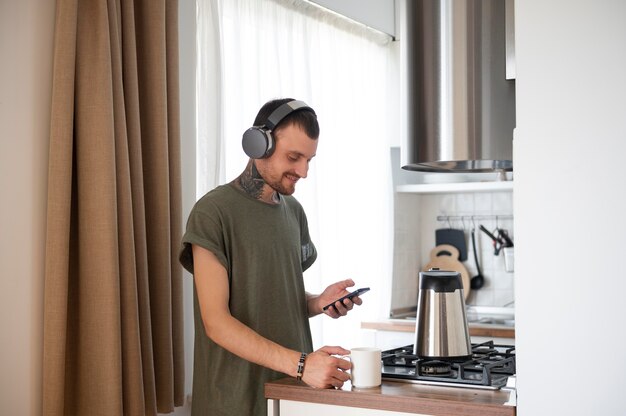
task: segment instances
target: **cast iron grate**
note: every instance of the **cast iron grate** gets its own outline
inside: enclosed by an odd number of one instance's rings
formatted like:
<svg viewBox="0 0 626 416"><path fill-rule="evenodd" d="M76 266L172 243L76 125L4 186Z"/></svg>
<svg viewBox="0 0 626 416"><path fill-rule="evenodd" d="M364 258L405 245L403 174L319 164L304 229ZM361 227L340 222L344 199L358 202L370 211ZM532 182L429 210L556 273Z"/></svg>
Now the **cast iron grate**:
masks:
<svg viewBox="0 0 626 416"><path fill-rule="evenodd" d="M515 347L510 345L499 345L490 341L472 345L472 357L464 362L456 362L426 358L420 358L413 354L413 345L406 346L390 350L384 351L382 355L382 374L384 378L410 381L415 380L438 383L449 383L459 385L467 385L488 386L494 388L499 388L505 386L509 376L515 375L516 371L515 364Z"/></svg>

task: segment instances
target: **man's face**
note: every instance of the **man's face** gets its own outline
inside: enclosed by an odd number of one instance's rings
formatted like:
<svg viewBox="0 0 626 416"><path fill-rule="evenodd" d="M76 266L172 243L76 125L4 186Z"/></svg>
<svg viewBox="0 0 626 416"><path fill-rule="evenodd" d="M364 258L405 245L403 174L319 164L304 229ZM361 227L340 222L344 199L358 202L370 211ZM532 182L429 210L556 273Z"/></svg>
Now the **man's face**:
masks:
<svg viewBox="0 0 626 416"><path fill-rule="evenodd" d="M298 180L307 176L309 167L309 163L316 153L318 141L309 138L303 129L296 125L291 124L281 128L273 133L276 147L274 152L268 159L260 159L255 161L258 170L265 182L277 192L284 195L292 195L295 191L295 185Z"/></svg>

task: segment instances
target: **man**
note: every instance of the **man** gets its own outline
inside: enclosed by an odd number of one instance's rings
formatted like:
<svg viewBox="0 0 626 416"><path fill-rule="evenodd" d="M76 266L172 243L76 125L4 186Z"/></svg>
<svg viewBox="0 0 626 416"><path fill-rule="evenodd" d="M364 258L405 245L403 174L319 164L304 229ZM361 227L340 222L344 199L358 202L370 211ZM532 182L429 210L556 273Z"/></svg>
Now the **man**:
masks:
<svg viewBox="0 0 626 416"><path fill-rule="evenodd" d="M253 126L243 136L243 146L250 159L243 173L231 183L216 187L197 202L189 217L180 259L185 268L194 274L194 303L195 331L192 415L265 415L267 409L263 392L264 382L287 376L297 377L310 386L321 388L341 387L349 378L350 362L334 356L350 353L343 348L326 346L313 352L308 318L323 313L338 319L362 301L357 297L340 302L323 312L322 307L348 293L347 288L355 285L351 279L332 284L319 295L308 294L304 289L303 272L316 260L317 252L310 239L306 216L300 204L292 195L298 180L307 176L310 161L316 155L319 127L315 112L303 102L290 99L269 101L259 111Z"/></svg>

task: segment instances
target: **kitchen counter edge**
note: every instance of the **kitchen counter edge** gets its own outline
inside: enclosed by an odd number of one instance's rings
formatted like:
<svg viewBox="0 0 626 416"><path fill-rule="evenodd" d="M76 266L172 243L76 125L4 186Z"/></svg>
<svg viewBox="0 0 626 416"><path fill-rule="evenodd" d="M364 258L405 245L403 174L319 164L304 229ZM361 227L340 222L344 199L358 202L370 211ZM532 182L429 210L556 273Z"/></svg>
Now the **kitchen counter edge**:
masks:
<svg viewBox="0 0 626 416"><path fill-rule="evenodd" d="M352 389L348 382L342 389L316 389L292 378L285 378L265 384L265 395L267 399L284 400L331 405L438 416L446 416L462 414L466 416L516 416L516 398L515 391L507 390L487 390L447 387L421 385L409 383L401 383L384 380L381 386L373 389Z"/></svg>

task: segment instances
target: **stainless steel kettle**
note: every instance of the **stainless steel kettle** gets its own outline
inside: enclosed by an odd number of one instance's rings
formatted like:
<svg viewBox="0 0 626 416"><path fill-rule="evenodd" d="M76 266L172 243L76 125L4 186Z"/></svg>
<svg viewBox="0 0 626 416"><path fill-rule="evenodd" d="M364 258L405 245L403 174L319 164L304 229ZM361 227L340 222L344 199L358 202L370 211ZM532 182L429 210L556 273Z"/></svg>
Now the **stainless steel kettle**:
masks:
<svg viewBox="0 0 626 416"><path fill-rule="evenodd" d="M428 271L419 273L419 285L414 350L414 354L423 358L433 358L445 360L464 360L471 356L471 344L467 322L461 277L460 273L453 271L442 271L435 268Z"/></svg>

